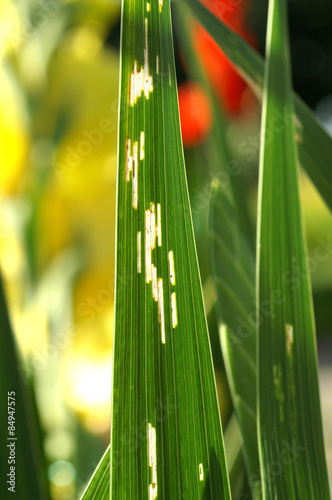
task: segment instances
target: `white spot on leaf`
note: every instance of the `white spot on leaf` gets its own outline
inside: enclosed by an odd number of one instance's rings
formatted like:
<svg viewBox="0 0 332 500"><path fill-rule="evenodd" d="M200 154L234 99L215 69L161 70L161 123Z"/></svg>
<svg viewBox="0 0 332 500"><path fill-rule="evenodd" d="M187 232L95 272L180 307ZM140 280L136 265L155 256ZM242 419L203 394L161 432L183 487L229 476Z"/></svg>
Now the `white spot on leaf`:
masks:
<svg viewBox="0 0 332 500"><path fill-rule="evenodd" d="M153 77L149 74L148 55L148 21L145 17L145 37L144 60L144 66L138 72L137 63L136 59L134 62L134 67L130 77L130 89L129 96L130 104L132 107L143 92L147 100L149 99L149 95L153 90Z"/></svg>
<svg viewBox="0 0 332 500"><path fill-rule="evenodd" d="M155 301L158 301L158 288L157 273L157 269L152 263L152 294Z"/></svg>
<svg viewBox="0 0 332 500"><path fill-rule="evenodd" d="M133 151L132 172L132 204L135 209L137 209L138 203L138 145L137 140L133 145Z"/></svg>
<svg viewBox="0 0 332 500"><path fill-rule="evenodd" d="M164 302L163 285L163 281L160 277L160 279L158 279L158 317L160 325L161 331L161 341L164 345L166 341L165 336L165 328L164 307Z"/></svg>
<svg viewBox="0 0 332 500"><path fill-rule="evenodd" d="M154 203L151 202L150 205L150 235L151 241L150 246L151 244L151 249L154 249L155 247L156 232L155 223L155 207Z"/></svg>
<svg viewBox="0 0 332 500"><path fill-rule="evenodd" d="M136 83L135 79L136 79L137 68L137 64L135 60L134 67L134 71L131 73L130 78L130 94L129 101L131 106L133 106L136 99L135 94L136 88L135 90Z"/></svg>
<svg viewBox="0 0 332 500"><path fill-rule="evenodd" d="M149 466L152 470L152 481L149 486L148 492L149 500L154 500L157 496L157 465L156 442L156 430L149 422L148 427L148 460Z"/></svg>
<svg viewBox="0 0 332 500"><path fill-rule="evenodd" d="M158 246L161 247L162 245L162 240L161 221L161 205L159 204L157 204L157 223L156 232L158 239Z"/></svg>
<svg viewBox="0 0 332 500"><path fill-rule="evenodd" d="M151 248L151 244L150 229L151 231L150 222L150 214L151 216L150 210L146 210L145 213L145 265L146 283L150 283L152 278L152 269Z"/></svg>
<svg viewBox="0 0 332 500"><path fill-rule="evenodd" d="M200 481L203 481L204 479L204 472L203 465L201 462L199 465L199 477Z"/></svg>
<svg viewBox="0 0 332 500"><path fill-rule="evenodd" d="M126 168L125 173L126 177L126 181L129 181L130 179L130 173L132 170L132 161L133 159L131 155L131 139L129 138L127 138L126 145Z"/></svg>
<svg viewBox="0 0 332 500"><path fill-rule="evenodd" d="M144 151L145 145L145 135L143 130L140 135L140 160L143 160L145 155L145 149Z"/></svg>
<svg viewBox="0 0 332 500"><path fill-rule="evenodd" d="M287 350L287 354L290 355L291 353L292 346L293 342L293 326L289 324L286 324L286 336Z"/></svg>
<svg viewBox="0 0 332 500"><path fill-rule="evenodd" d="M172 285L175 285L175 271L174 260L173 251L170 251L168 255L169 259L169 265L170 281Z"/></svg>
<svg viewBox="0 0 332 500"><path fill-rule="evenodd" d="M172 321L172 327L174 328L176 327L178 323L177 314L176 293L174 291L171 295L171 303Z"/></svg>

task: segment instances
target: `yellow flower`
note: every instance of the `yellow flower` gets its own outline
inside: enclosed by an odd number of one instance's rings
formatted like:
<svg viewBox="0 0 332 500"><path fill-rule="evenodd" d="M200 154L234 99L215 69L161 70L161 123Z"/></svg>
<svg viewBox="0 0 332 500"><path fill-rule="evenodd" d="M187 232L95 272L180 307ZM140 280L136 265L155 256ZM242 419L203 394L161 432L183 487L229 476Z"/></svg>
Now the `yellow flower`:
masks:
<svg viewBox="0 0 332 500"><path fill-rule="evenodd" d="M0 160L1 164L0 173L0 195L5 196L10 196L18 193L20 189L22 176L24 173L26 165L29 139L24 125L25 119L23 111L20 105L19 97L11 80L8 73L3 66L0 66Z"/></svg>

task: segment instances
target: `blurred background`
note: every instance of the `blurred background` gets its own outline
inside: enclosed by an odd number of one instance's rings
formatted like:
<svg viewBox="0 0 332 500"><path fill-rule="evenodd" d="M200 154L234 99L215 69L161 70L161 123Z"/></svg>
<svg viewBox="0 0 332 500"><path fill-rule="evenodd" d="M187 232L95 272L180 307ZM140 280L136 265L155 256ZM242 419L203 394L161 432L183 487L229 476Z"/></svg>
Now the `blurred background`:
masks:
<svg viewBox="0 0 332 500"><path fill-rule="evenodd" d="M116 160L120 29L120 2L112 0L0 0L0 263L12 320L21 356L20 371L33 380L40 420L52 500L70 500L78 497L109 442L113 325L113 304L115 237ZM209 190L213 170L209 166L207 148L214 124L214 114L207 93L193 73L185 52L181 51L181 16L175 10L174 32L182 131L198 252L207 305L222 417L226 426L232 411L219 347L209 272L207 241L207 222ZM190 34L197 59L204 66L223 118L230 157L240 167L250 223L255 227L260 116L260 106L251 92L206 33L193 23ZM326 0L290 0L290 34L294 89L320 117L332 135L332 4ZM332 256L331 248L332 216L307 178L302 174L301 185L312 275L320 360L321 395L329 466L332 472ZM264 53L267 0L206 0L205 4L260 52ZM314 251L319 247L326 258L317 262Z"/></svg>

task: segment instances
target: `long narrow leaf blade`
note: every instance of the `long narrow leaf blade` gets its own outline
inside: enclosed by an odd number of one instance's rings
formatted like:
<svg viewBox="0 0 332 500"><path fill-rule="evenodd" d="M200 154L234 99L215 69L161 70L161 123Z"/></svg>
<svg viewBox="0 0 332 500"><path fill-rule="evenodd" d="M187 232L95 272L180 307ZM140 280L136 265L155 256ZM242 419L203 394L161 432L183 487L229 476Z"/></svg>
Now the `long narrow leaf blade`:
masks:
<svg viewBox="0 0 332 500"><path fill-rule="evenodd" d="M121 75L117 218L117 253L113 392L111 450L111 497L115 499L138 498L192 499L197 498L230 498L215 383L190 212L180 131L169 0L149 3L139 0L124 0L122 16Z"/></svg>
<svg viewBox="0 0 332 500"><path fill-rule="evenodd" d="M210 206L209 242L211 270L217 295L216 307L219 326L222 351L234 407L239 421L244 442L243 446L249 481L255 499L261 496L256 416L256 328L248 320L249 315L255 312L255 258L253 254L253 242L248 211L243 200L243 187L239 182L239 176L230 176L226 167L231 164L226 137L226 121L216 97L193 46L190 34L193 33L193 16L186 5L177 4L177 34L186 63L187 68L191 73L194 80L200 82L210 99L213 111L214 124L212 132L205 142L205 154L210 171L216 178L213 183ZM228 456L227 439L229 426L225 434L226 453ZM229 445L232 451L235 444L229 441ZM230 480L232 485L231 469L229 465Z"/></svg>
<svg viewBox="0 0 332 500"><path fill-rule="evenodd" d="M88 484L85 489L80 498L82 500L109 500L110 498L110 447L108 447L96 468Z"/></svg>
<svg viewBox="0 0 332 500"><path fill-rule="evenodd" d="M0 392L1 396L0 413L0 440L1 446L0 457L1 471L0 490L4 498L23 498L27 500L45 500L49 498L47 480L43 462L36 418L30 392L23 375L23 370L19 370L20 364L17 352L13 333L10 322L1 276L0 277Z"/></svg>
<svg viewBox="0 0 332 500"><path fill-rule="evenodd" d="M249 482L254 498L261 498L260 473L258 450L256 410L256 385L257 381L256 364L256 348L257 334L255 320L255 262L250 245L242 230L238 215L231 200L219 183L214 182L210 206L209 239L211 270L218 298L216 303L223 356L233 402L241 430Z"/></svg>
<svg viewBox="0 0 332 500"><path fill-rule="evenodd" d="M268 499L315 499L326 500L330 498L326 466L320 408L317 360L312 302L301 216L298 182L298 164L293 121L286 118L293 114L287 26L286 0L270 0L267 37L267 64L263 103L259 192L257 312L258 334L258 429L263 489L263 498ZM285 118L283 128L268 136L268 127L276 111Z"/></svg>
<svg viewBox="0 0 332 500"><path fill-rule="evenodd" d="M208 97L210 102L213 114L213 126L210 133L204 142L203 146L207 160L207 166L210 172L210 175L220 180L226 190L230 188L238 214L238 219L253 248L255 244L252 226L246 200L243 196L244 182L240 175L231 175L229 170L233 162L229 149L227 138L228 119L224 112L221 108L219 100L204 69L201 59L197 55L193 42L193 36L195 24L195 19L190 9L185 4L179 3L176 6L176 29L177 37L180 43L182 53L186 62L186 67L192 79L200 83Z"/></svg>
<svg viewBox="0 0 332 500"><path fill-rule="evenodd" d="M297 138L301 165L305 170L330 209L332 209L332 170L331 166L332 150L332 142L331 138L310 109L296 94L292 93L297 120ZM237 70L252 88L259 97L262 93L264 69L264 60L247 42L216 18L209 10L205 8L199 0L184 0L192 9L199 21L214 39L234 65ZM290 119L290 115L280 115L275 111L268 126L273 133L288 126Z"/></svg>

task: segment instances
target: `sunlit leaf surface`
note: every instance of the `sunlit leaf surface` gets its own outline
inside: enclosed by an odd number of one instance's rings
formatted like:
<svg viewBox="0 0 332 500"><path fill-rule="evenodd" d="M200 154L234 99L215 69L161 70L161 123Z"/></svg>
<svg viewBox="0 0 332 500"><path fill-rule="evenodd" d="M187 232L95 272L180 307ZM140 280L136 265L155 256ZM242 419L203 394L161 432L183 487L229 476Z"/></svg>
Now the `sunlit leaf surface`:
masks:
<svg viewBox="0 0 332 500"><path fill-rule="evenodd" d="M295 128L292 120L287 119L293 112L287 30L286 0L270 0L267 39L267 62L263 101L259 194L257 323L258 327L258 425L263 491L264 499L330 499L321 422L315 331L310 285L302 226L298 184L298 167L297 152L294 138ZM268 137L268 125L277 111L284 119L284 127Z"/></svg>
<svg viewBox="0 0 332 500"><path fill-rule="evenodd" d="M83 493L80 500L109 500L110 496L110 447L108 447L100 461L95 471Z"/></svg>
<svg viewBox="0 0 332 500"><path fill-rule="evenodd" d="M111 455L111 497L115 499L136 498L192 499L197 498L229 498L229 492L216 391L190 212L180 131L169 0L149 3L138 0L124 0L122 15L121 83L118 170L116 297Z"/></svg>

